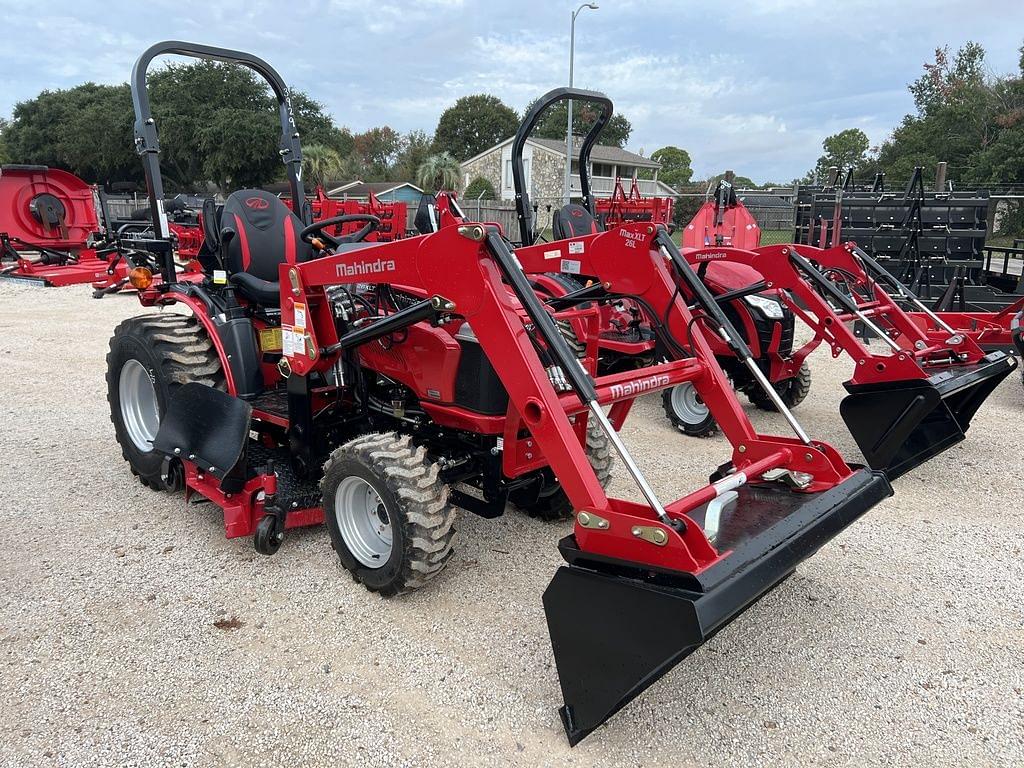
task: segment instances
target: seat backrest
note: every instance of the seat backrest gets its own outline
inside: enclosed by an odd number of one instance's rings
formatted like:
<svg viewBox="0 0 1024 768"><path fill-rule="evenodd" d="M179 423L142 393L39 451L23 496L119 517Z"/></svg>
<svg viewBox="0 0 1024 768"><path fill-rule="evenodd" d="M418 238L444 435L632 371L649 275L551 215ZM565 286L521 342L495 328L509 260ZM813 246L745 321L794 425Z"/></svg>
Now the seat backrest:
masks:
<svg viewBox="0 0 1024 768"><path fill-rule="evenodd" d="M277 282L279 265L283 262L300 263L310 259L312 247L298 238L304 224L277 196L263 190L245 189L232 193L225 202L220 218L220 228L234 228L236 235L228 244L226 267L230 274L244 272L266 281Z"/></svg>
<svg viewBox="0 0 1024 768"><path fill-rule="evenodd" d="M575 204L569 204L555 211L552 222L553 237L558 240L597 233L600 229L596 220L585 207Z"/></svg>
<svg viewBox="0 0 1024 768"><path fill-rule="evenodd" d="M437 201L435 196L431 194L423 194L420 199L414 219L414 226L420 234L430 234L437 231L439 227L437 216Z"/></svg>

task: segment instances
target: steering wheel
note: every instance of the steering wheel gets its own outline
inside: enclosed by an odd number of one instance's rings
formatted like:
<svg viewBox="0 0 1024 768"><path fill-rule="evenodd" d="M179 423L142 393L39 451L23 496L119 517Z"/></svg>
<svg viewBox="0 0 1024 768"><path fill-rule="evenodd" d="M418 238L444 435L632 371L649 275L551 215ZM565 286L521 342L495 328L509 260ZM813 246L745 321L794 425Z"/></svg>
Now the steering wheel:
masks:
<svg viewBox="0 0 1024 768"><path fill-rule="evenodd" d="M372 232L378 230L381 225L381 221L377 216L366 214L349 214L329 218L317 221L303 228L299 234L301 240L320 250L314 238L326 243L333 248L343 243L352 243L361 241ZM325 229L337 225L356 221L365 221L366 225L352 234L336 237L326 234Z"/></svg>

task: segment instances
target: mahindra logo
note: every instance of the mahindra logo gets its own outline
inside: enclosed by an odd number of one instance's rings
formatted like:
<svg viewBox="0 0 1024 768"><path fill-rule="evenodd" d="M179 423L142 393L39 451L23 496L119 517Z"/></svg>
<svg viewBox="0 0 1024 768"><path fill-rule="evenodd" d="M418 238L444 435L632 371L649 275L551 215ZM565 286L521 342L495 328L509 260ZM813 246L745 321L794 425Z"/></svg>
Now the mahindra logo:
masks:
<svg viewBox="0 0 1024 768"><path fill-rule="evenodd" d="M717 252L713 253L699 253L695 254L695 259L698 261L706 261L722 259L727 259L727 253Z"/></svg>
<svg viewBox="0 0 1024 768"><path fill-rule="evenodd" d="M259 197L250 197L245 200L245 205L249 208L255 210L263 210L269 208L269 203L266 199Z"/></svg>
<svg viewBox="0 0 1024 768"><path fill-rule="evenodd" d="M583 211L579 209L570 209L570 215L571 215L578 218L583 216Z"/></svg>
<svg viewBox="0 0 1024 768"><path fill-rule="evenodd" d="M664 374L652 376L646 379L628 382L624 384L614 384L610 387L611 393L613 398L619 399L633 396L663 388L669 384L670 380L669 376Z"/></svg>
<svg viewBox="0 0 1024 768"><path fill-rule="evenodd" d="M394 261L389 259L379 259L374 262L363 262L350 265L342 263L336 264L336 273L338 277L356 277L371 274L378 274L395 270L396 265Z"/></svg>

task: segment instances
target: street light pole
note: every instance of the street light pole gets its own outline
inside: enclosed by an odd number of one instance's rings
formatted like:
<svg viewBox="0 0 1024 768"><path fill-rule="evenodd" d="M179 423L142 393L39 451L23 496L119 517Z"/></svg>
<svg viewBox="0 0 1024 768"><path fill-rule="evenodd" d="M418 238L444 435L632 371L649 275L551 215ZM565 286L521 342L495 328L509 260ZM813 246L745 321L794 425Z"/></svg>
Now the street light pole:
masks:
<svg viewBox="0 0 1024 768"><path fill-rule="evenodd" d="M571 164L573 157L573 103L571 99L567 102L567 115L566 159L564 190L565 204L569 204L571 200ZM570 39L569 75L569 88L573 87L574 61L574 39L575 21L578 14L585 8L596 10L600 7L593 3L583 3L571 14Z"/></svg>

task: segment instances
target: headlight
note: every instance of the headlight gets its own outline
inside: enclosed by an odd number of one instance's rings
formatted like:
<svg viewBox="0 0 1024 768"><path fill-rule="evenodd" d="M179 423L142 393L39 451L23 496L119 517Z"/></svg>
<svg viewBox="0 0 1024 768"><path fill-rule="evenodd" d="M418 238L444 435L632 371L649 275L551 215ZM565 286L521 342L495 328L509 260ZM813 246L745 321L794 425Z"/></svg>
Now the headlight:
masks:
<svg viewBox="0 0 1024 768"><path fill-rule="evenodd" d="M782 305L778 300L759 295L750 295L743 298L749 305L760 310L769 318L775 320L782 320L784 317L784 311Z"/></svg>

